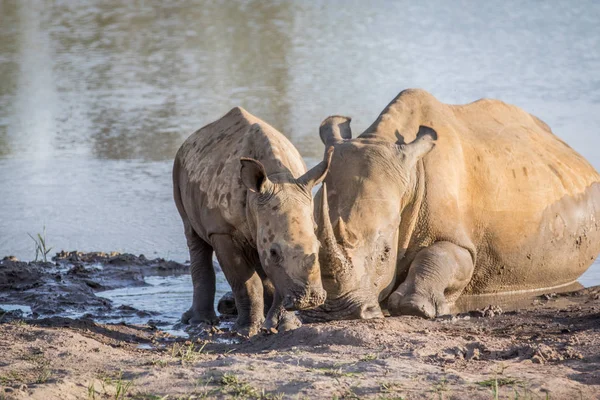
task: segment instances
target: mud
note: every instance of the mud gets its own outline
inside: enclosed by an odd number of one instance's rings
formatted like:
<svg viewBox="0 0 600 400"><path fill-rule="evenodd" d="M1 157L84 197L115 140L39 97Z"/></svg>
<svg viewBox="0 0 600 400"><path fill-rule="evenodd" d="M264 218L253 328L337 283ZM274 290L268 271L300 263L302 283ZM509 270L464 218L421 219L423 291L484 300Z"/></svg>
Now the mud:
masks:
<svg viewBox="0 0 600 400"><path fill-rule="evenodd" d="M145 274L186 272L185 265L124 255L102 255L100 259L74 254L61 257L51 264L25 263L5 259L0 265L0 296L31 307L33 315L27 316L16 310L0 314L0 398L29 399L131 398L140 399L238 398L271 399L277 398L480 399L506 398L547 399L600 399L600 286L571 292L538 296L523 309L511 311L492 305L467 313L430 320L408 317L395 317L366 321L342 321L305 325L294 331L277 334L261 334L248 340L229 331L227 322L220 328L199 327L186 338L171 336L155 324L136 325L100 323L94 315L118 312L145 312L133 309L115 310L95 297L95 289L87 281L109 289L123 284L142 285ZM96 310L78 318L66 318L57 311L46 317L43 311L77 306L56 297L62 281L80 289L71 291ZM57 273L61 275L60 281L51 279Z"/></svg>
<svg viewBox="0 0 600 400"><path fill-rule="evenodd" d="M0 304L17 304L31 307L29 318L58 315L83 316L94 319L133 315L152 316L145 311L126 306L114 307L110 301L97 295L100 292L116 288L142 286L147 285L143 278L147 276L189 274L189 266L160 258L148 259L143 255L137 256L129 254L94 252L88 253L63 251L55 255L50 262L22 262L13 257L4 257L0 262ZM23 312L13 311L4 318L22 317Z"/></svg>

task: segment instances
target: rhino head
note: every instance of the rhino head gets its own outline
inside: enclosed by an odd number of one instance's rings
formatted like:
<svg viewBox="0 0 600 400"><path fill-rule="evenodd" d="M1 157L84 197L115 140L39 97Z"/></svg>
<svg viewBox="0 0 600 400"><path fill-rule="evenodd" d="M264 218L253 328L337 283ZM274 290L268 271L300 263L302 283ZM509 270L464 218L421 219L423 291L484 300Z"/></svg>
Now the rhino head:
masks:
<svg viewBox="0 0 600 400"><path fill-rule="evenodd" d="M402 215L415 191L416 186L418 161L434 147L437 135L431 128L421 127L419 138L409 144L397 143L370 137L351 139L350 118L335 116L326 119L321 125L320 136L327 148L335 148L328 175L323 184L315 214L319 227L318 235L321 241L320 257L323 285L327 292L327 300L323 306L303 313L303 318L308 321L340 319L365 319L383 317L379 303L388 296L396 282L397 264L401 234L400 230Z"/></svg>
<svg viewBox="0 0 600 400"><path fill-rule="evenodd" d="M248 158L242 158L240 173L242 182L250 192L247 212L250 214L248 220L255 224L254 231L256 247L265 273L273 283L277 293L282 299L284 308L288 310L301 310L319 306L325 301L326 293L323 288L321 278L318 255L320 244L315 233L315 224L313 216L313 205L312 188L323 181L328 171L332 154L330 150L322 162L298 178L294 178L288 173L278 173L268 176L262 162Z"/></svg>

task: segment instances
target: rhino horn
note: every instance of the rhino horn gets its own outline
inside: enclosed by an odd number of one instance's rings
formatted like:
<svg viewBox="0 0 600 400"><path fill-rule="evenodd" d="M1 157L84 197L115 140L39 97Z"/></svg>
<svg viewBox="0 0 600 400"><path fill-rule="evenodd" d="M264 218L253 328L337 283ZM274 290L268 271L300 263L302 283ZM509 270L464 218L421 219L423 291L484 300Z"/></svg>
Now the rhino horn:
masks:
<svg viewBox="0 0 600 400"><path fill-rule="evenodd" d="M352 233L348 231L346 225L341 217L339 217L336 224L335 229L335 233L341 242L343 246L348 247L354 247L356 243L356 239Z"/></svg>
<svg viewBox="0 0 600 400"><path fill-rule="evenodd" d="M325 182L322 187L321 200L321 218L317 233L321 243L321 258L323 261L321 265L322 272L328 272L333 276L344 272L348 263L347 259L344 254L342 248L338 245L330 219L329 214L329 208L327 196L327 188Z"/></svg>

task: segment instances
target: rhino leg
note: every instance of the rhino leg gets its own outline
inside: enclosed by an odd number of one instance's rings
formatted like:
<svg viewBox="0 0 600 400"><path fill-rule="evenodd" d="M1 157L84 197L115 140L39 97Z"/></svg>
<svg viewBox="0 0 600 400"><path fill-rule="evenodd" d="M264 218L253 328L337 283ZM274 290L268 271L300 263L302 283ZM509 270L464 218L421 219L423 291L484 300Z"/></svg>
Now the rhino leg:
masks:
<svg viewBox="0 0 600 400"><path fill-rule="evenodd" d="M268 331L275 329L280 332L283 332L295 329L301 326L301 323L295 313L287 311L283 306L283 298L275 291L272 304L262 328Z"/></svg>
<svg viewBox="0 0 600 400"><path fill-rule="evenodd" d="M449 242L438 242L420 251L412 262L406 279L388 299L388 309L391 315L414 315L428 318L432 318L449 313L448 297L453 301L459 296L470 280L473 272L473 262L470 252L464 248Z"/></svg>
<svg viewBox="0 0 600 400"><path fill-rule="evenodd" d="M213 325L219 323L219 319L216 315L214 309L214 302L216 285L215 274L212 261L213 248L196 234L190 226L186 224L185 229L190 256L190 266L193 288L193 300L191 308L183 314L181 319L183 323L197 324L204 323Z"/></svg>
<svg viewBox="0 0 600 400"><path fill-rule="evenodd" d="M275 289L273 284L271 280L267 277L259 263L257 266L257 272L262 281L263 287L263 296L264 302L265 312L271 308L275 294Z"/></svg>
<svg viewBox="0 0 600 400"><path fill-rule="evenodd" d="M229 235L220 234L212 236L211 240L215 249L216 255L226 278L232 289L238 314L233 330L247 336L251 336L257 333L264 320L264 310L263 287L262 281L256 271L248 251L246 251L233 241Z"/></svg>

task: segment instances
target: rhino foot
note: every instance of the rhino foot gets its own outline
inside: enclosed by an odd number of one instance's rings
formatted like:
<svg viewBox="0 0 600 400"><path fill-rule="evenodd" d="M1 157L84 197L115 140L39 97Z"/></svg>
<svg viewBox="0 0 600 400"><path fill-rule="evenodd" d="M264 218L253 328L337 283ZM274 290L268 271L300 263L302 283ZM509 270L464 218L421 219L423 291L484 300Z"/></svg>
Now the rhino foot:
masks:
<svg viewBox="0 0 600 400"><path fill-rule="evenodd" d="M220 322L220 320L213 311L212 313L201 313L195 312L191 307L189 310L183 313L181 318L181 322L185 324L196 325L204 324L211 325L218 325Z"/></svg>
<svg viewBox="0 0 600 400"><path fill-rule="evenodd" d="M268 318L263 325L262 330L268 332L273 332L274 329L279 333L293 330L299 328L302 324L300 320L294 312L289 312L285 311L276 318L274 317Z"/></svg>
<svg viewBox="0 0 600 400"><path fill-rule="evenodd" d="M237 333L242 336L246 337L250 337L254 336L259 333L262 325L262 321L259 323L255 323L251 324L241 323L236 322L232 327L232 331Z"/></svg>
<svg viewBox="0 0 600 400"><path fill-rule="evenodd" d="M278 332L284 332L294 330L302 326L300 319L296 315L296 314L291 312L287 312L279 322L277 329L278 329Z"/></svg>
<svg viewBox="0 0 600 400"><path fill-rule="evenodd" d="M449 313L449 307L443 296L434 296L428 297L415 294L406 296L403 296L396 292L390 295L388 302L388 310L392 316L409 315L431 319L441 315L445 315Z"/></svg>

